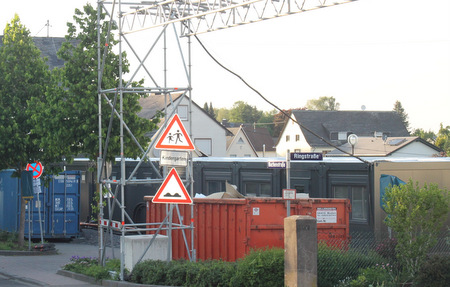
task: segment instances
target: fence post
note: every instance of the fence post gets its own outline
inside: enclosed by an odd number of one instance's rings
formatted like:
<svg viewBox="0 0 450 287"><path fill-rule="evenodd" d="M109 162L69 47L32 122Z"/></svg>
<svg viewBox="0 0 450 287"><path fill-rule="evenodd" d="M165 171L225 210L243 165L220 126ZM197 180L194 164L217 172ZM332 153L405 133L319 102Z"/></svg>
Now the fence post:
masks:
<svg viewBox="0 0 450 287"><path fill-rule="evenodd" d="M284 222L285 258L285 280L284 285L288 287L296 287L300 286L305 287L317 287L317 222L314 217L301 215L294 215L296 216L285 217Z"/></svg>

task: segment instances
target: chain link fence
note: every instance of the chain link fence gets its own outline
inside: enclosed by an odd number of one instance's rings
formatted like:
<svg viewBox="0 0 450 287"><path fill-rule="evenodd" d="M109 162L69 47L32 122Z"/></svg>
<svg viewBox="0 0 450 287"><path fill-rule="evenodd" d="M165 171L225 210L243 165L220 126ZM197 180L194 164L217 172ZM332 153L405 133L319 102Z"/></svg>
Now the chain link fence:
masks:
<svg viewBox="0 0 450 287"><path fill-rule="evenodd" d="M396 240L392 238L387 238L376 239L373 233L367 232L361 232L357 233L352 233L351 238L344 243L334 244L329 241L326 243L320 241L318 251L318 287L331 287L338 286L343 282L348 282L358 276L360 270L365 268L390 264L387 266L396 266L397 262L395 250ZM439 237L436 245L430 250L430 254L450 255L450 242L449 231L442 233ZM342 247L337 248L338 244Z"/></svg>

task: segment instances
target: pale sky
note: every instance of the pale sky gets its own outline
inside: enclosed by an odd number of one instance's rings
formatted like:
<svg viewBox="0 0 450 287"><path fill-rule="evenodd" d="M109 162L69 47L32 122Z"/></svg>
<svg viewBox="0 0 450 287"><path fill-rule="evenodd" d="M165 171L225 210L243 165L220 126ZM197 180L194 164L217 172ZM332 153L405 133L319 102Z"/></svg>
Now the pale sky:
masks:
<svg viewBox="0 0 450 287"><path fill-rule="evenodd" d="M341 110L359 110L364 105L368 111L389 111L393 109L395 101L399 100L409 116L410 127L438 131L440 123L450 126L450 0L360 0L352 3L336 6L199 35L200 39L213 55L229 68L240 75L267 98L283 109L304 107L308 99L314 99L324 96L336 98ZM215 108L225 107L231 108L234 102L241 100L262 110L273 109L256 94L235 78L216 65L193 39L192 74L193 100L202 107L205 102L211 102ZM69 1L53 0L24 0L20 1L2 1L0 8L0 21L1 31L17 12L23 24L31 31L31 35L45 37L47 33L46 22L50 21L50 36L60 37L66 34L66 22L73 22L74 8L81 8L87 1L96 5L96 1L76 0ZM142 45L148 47L150 43L142 41Z"/></svg>

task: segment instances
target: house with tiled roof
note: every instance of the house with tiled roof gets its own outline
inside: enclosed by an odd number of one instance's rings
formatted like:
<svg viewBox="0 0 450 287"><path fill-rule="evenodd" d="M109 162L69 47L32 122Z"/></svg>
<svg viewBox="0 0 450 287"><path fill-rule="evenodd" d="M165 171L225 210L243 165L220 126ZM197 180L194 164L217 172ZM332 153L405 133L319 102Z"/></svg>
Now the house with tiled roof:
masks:
<svg viewBox="0 0 450 287"><path fill-rule="evenodd" d="M207 113L184 93L178 93L168 96L153 94L139 100L142 109L137 115L143 118L153 119L159 111L166 115L161 119L159 131L154 131L149 135L153 141L158 139L161 131L165 128L164 123L167 118L174 112L178 114L182 123L195 147L194 156L226 157L226 148L227 136L231 135L230 131ZM150 156L159 157L160 151L153 148L150 151ZM189 106L191 106L191 113L189 117Z"/></svg>
<svg viewBox="0 0 450 287"><path fill-rule="evenodd" d="M325 111L303 110L292 110L291 115L292 119L289 119L286 123L276 145L277 156L285 156L288 149L291 152L317 152L325 154L346 143L350 134L355 134L359 137L375 137L379 138L388 137L408 137L409 134L399 115L395 112L389 111Z"/></svg>
<svg viewBox="0 0 450 287"><path fill-rule="evenodd" d="M241 125L238 127L227 128L234 134L227 137L227 157L276 157L276 152L274 144L274 141L267 128L263 127L257 127L254 125Z"/></svg>
<svg viewBox="0 0 450 287"><path fill-rule="evenodd" d="M47 64L50 69L60 68L64 66L64 60L57 58L57 53L61 47L63 42L67 40L63 37L31 37L36 46L41 52L42 57L47 58ZM0 47L3 42L2 40L3 36L0 36Z"/></svg>
<svg viewBox="0 0 450 287"><path fill-rule="evenodd" d="M411 137L358 137L354 144L352 145L348 142L340 146L336 149L326 154L326 156L331 157L349 156L352 155L360 157L415 157L413 158L422 157L436 157L441 156L442 150L436 146L417 136L413 136Z"/></svg>

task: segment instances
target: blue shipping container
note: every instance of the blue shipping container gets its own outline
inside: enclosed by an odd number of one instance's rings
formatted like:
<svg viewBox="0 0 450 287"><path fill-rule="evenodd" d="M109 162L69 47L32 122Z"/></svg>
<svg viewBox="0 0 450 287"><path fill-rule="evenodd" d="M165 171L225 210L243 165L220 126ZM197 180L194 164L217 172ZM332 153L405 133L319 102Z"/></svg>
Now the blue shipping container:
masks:
<svg viewBox="0 0 450 287"><path fill-rule="evenodd" d="M52 178L48 187L44 187L43 182L39 179L34 181L34 198L26 205L25 215L26 219L25 226L25 237L40 238L42 233L43 238L70 238L79 236L80 197L81 177L81 171L66 171ZM14 170L2 170L0 173L0 230L11 232L18 232L20 219L20 179L12 176Z"/></svg>
<svg viewBox="0 0 450 287"><path fill-rule="evenodd" d="M66 171L52 178L49 187L44 187L42 181L40 186L35 186L34 190L35 194L32 203L31 212L26 211L25 236L28 236L28 217L31 221L31 238L40 238L42 233L43 238L71 238L79 236L80 196L81 171Z"/></svg>
<svg viewBox="0 0 450 287"><path fill-rule="evenodd" d="M20 202L18 201L19 187L19 178L13 178L12 175L15 170L2 170L0 173L0 230L11 232L17 232L19 223L17 215L20 208Z"/></svg>

